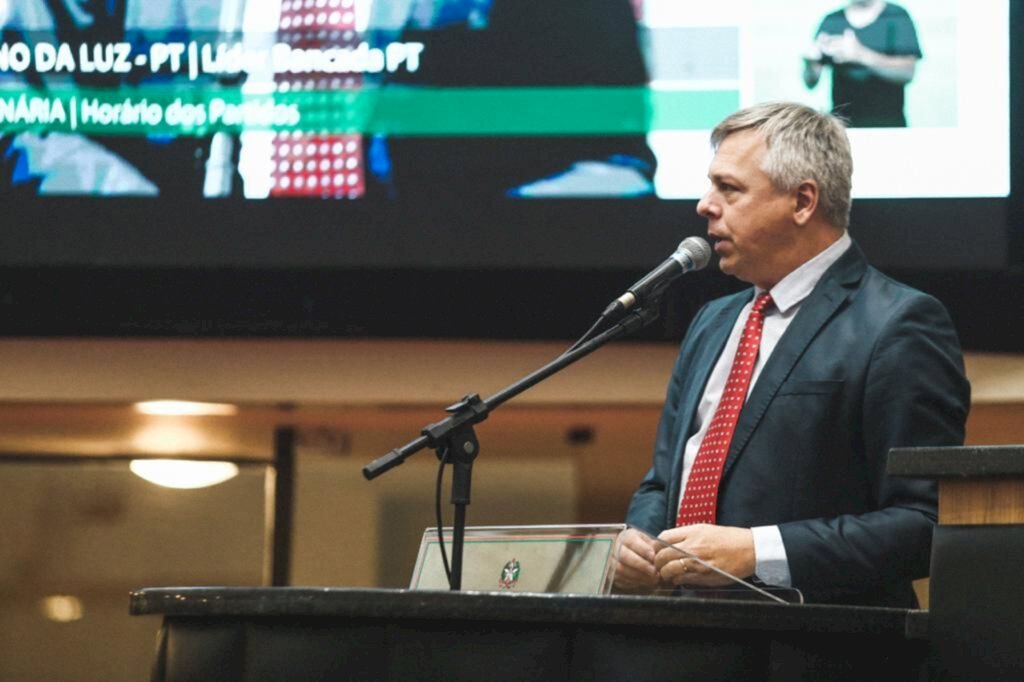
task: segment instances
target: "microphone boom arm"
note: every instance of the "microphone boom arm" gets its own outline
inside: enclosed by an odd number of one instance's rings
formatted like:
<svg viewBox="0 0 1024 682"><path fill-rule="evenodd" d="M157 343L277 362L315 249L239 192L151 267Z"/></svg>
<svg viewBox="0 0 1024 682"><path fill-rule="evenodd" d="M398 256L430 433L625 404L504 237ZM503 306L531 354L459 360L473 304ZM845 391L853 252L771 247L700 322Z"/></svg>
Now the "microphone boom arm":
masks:
<svg viewBox="0 0 1024 682"><path fill-rule="evenodd" d="M659 317L660 301L654 300L649 307L637 308L613 326L599 335L561 355L549 363L484 400L474 393L445 409L453 415L438 422L425 426L421 431L421 436L401 446L374 460L363 468L363 475L368 480L372 480L428 446L435 448L446 438L449 433L464 425L471 425L484 421L492 410L608 343L620 337L634 332L650 324Z"/></svg>
<svg viewBox="0 0 1024 682"><path fill-rule="evenodd" d="M570 349L549 363L484 400L474 393L446 409L451 415L422 429L419 437L369 463L362 470L364 477L370 480L403 463L406 459L427 447L435 449L439 457L448 457L454 467L451 501L455 508L453 531L450 589L461 590L462 558L465 530L465 510L470 500L471 474L473 461L479 453L479 445L473 426L486 419L492 410L608 343L643 328L658 318L660 310L659 300L651 300L648 305L635 308L610 328L591 339Z"/></svg>

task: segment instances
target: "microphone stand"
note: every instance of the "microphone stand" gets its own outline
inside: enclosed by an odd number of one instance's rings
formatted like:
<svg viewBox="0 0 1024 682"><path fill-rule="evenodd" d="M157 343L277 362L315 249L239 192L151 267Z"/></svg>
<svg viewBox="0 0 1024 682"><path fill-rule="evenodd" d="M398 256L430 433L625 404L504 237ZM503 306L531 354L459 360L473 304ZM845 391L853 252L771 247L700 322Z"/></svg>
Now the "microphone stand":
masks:
<svg viewBox="0 0 1024 682"><path fill-rule="evenodd" d="M656 320L660 311L660 300L651 300L649 307L638 307L609 329L582 344L576 346L546 365L484 400L477 394L469 395L445 409L451 416L426 426L421 431L421 436L375 460L363 468L364 478L370 480L401 464L409 457L428 446L436 451L439 459L447 456L453 467L451 502L455 509L453 529L450 589L457 592L461 587L466 508L470 501L471 480L473 463L479 452L479 443L473 425L485 420L491 411L514 397L613 340L636 331Z"/></svg>

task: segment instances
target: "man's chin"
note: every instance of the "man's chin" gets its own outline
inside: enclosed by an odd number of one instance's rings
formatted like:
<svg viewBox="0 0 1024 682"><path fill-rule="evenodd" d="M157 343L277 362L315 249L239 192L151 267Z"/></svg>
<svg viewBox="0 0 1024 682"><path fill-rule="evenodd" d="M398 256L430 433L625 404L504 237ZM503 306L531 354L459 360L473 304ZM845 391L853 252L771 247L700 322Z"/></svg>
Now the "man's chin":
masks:
<svg viewBox="0 0 1024 682"><path fill-rule="evenodd" d="M719 269L725 274L733 277L747 284L753 284L753 278L749 272L744 272L742 268L738 270L735 263L727 259L723 259L719 261Z"/></svg>

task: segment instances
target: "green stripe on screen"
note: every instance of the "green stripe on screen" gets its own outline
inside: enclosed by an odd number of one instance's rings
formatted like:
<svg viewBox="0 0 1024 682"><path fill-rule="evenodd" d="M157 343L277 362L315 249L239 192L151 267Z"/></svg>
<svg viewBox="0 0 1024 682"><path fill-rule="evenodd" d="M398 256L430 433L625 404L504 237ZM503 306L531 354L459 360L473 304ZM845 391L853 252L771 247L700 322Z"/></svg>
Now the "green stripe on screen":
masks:
<svg viewBox="0 0 1024 682"><path fill-rule="evenodd" d="M148 86L113 90L62 89L44 92L20 87L0 89L0 131L9 132L25 130L76 132L91 134L148 134L205 135L221 131L234 133L259 130L294 131L327 134L370 134L431 136L612 135L640 134L655 130L707 130L740 106L737 90L650 91L645 88L420 88L404 87L366 88L356 91L304 91L253 96L234 89L169 86Z"/></svg>
<svg viewBox="0 0 1024 682"><path fill-rule="evenodd" d="M700 130L712 128L717 122L738 108L739 96L737 91L648 91L642 88L574 88L412 89L385 89L380 95L375 116L368 126L371 132L411 135L576 135L645 133L651 130Z"/></svg>

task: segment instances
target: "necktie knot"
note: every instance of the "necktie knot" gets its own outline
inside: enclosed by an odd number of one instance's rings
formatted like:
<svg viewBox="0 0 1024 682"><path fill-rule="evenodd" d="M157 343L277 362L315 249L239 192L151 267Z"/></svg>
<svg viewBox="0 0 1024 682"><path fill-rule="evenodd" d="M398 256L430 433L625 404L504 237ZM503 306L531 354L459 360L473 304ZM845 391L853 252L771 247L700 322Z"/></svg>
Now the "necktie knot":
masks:
<svg viewBox="0 0 1024 682"><path fill-rule="evenodd" d="M752 313L755 312L761 314L770 306L774 303L773 299L768 291L765 291L757 296L752 307Z"/></svg>

